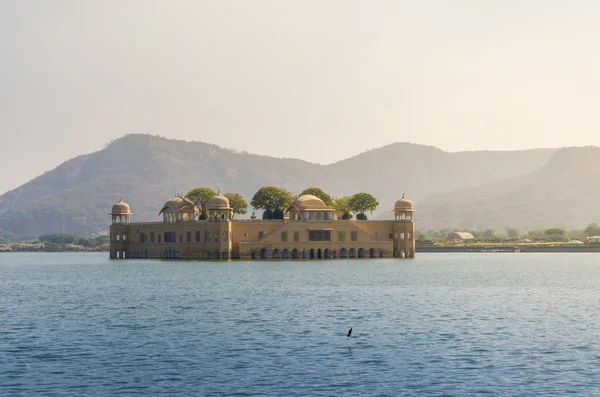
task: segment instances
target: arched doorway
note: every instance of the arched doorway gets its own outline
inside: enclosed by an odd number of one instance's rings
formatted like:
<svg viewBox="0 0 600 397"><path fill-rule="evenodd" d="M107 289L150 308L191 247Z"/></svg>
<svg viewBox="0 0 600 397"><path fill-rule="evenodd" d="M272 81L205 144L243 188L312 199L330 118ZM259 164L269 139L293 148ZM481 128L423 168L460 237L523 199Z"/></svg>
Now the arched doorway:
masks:
<svg viewBox="0 0 600 397"><path fill-rule="evenodd" d="M331 256L330 251L327 247L324 251L324 258L326 259L330 259Z"/></svg>
<svg viewBox="0 0 600 397"><path fill-rule="evenodd" d="M261 249L261 259L267 259L268 257L267 249L266 248L262 248L264 249Z"/></svg>
<svg viewBox="0 0 600 397"><path fill-rule="evenodd" d="M306 259L307 257L307 253L306 249L303 249L302 254L302 259Z"/></svg>
<svg viewBox="0 0 600 397"><path fill-rule="evenodd" d="M315 250L311 248L309 252L310 253L309 256L310 259L315 259Z"/></svg>
<svg viewBox="0 0 600 397"><path fill-rule="evenodd" d="M273 259L280 259L280 250L276 248L276 249L273 250Z"/></svg>
<svg viewBox="0 0 600 397"><path fill-rule="evenodd" d="M298 251L297 249L293 249L292 252L292 256L291 254L292 259L298 259Z"/></svg>
<svg viewBox="0 0 600 397"><path fill-rule="evenodd" d="M354 248L350 248L349 253L349 257L351 258L355 258L356 256L356 252Z"/></svg>
<svg viewBox="0 0 600 397"><path fill-rule="evenodd" d="M379 257L382 258L384 257L384 252L382 251L379 252Z"/></svg>
<svg viewBox="0 0 600 397"><path fill-rule="evenodd" d="M255 260L256 258L256 254L257 253L253 252L251 254L251 259Z"/></svg>
<svg viewBox="0 0 600 397"><path fill-rule="evenodd" d="M323 259L323 256L322 249L319 248L317 251L317 258L319 259Z"/></svg>
<svg viewBox="0 0 600 397"><path fill-rule="evenodd" d="M226 250L225 249L222 253L222 259L228 259L229 257L228 251Z"/></svg>
<svg viewBox="0 0 600 397"><path fill-rule="evenodd" d="M347 258L347 250L344 248L343 247L340 251L340 258Z"/></svg>
<svg viewBox="0 0 600 397"><path fill-rule="evenodd" d="M121 251L117 250L115 252L115 258L120 259L120 252Z"/></svg>
<svg viewBox="0 0 600 397"><path fill-rule="evenodd" d="M289 250L286 248L287 249L283 249L282 254L282 259L289 259Z"/></svg>
<svg viewBox="0 0 600 397"><path fill-rule="evenodd" d="M337 259L337 251L335 248L333 251L333 259Z"/></svg>
<svg viewBox="0 0 600 397"><path fill-rule="evenodd" d="M358 251L358 258L364 258L365 256L365 252L363 248L359 248Z"/></svg>
<svg viewBox="0 0 600 397"><path fill-rule="evenodd" d="M369 250L369 254L370 258L375 258L376 256L376 252L374 248L372 248Z"/></svg>

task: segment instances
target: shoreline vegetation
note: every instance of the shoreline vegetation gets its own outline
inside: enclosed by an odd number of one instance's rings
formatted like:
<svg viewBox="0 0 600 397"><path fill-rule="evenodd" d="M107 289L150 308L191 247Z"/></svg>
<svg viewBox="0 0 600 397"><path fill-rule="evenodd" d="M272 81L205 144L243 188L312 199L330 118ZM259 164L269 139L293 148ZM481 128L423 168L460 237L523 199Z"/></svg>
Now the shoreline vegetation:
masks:
<svg viewBox="0 0 600 397"><path fill-rule="evenodd" d="M109 236L104 235L93 238L86 238L65 234L60 233L56 234L50 234L42 235L37 238L26 241L22 241L8 242L0 241L0 253L7 252L109 252Z"/></svg>

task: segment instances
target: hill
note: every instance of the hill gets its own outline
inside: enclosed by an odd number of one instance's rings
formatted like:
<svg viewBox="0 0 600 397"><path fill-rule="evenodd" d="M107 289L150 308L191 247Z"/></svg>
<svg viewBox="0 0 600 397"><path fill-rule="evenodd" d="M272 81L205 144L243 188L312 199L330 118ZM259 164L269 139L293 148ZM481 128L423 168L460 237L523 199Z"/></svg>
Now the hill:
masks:
<svg viewBox="0 0 600 397"><path fill-rule="evenodd" d="M505 226L514 227L523 231L540 228L560 227L568 229L581 229L590 223L600 221L600 207L595 199L600 196L600 186L597 182L600 178L600 148L594 147L565 148L556 152L542 168L529 174L476 187L459 189L450 193L433 195L420 201L418 208L419 213L418 220L419 228L439 228L449 226L461 228L482 230L489 227L495 230L503 230Z"/></svg>
<svg viewBox="0 0 600 397"><path fill-rule="evenodd" d="M225 192L231 191L241 193L249 200L260 187L267 185L283 187L297 194L306 187L319 186L337 196L364 191L372 193L381 203L379 216L391 215L392 204L404 192L414 200L444 192L476 186L534 172L545 164L556 150L550 149L510 152L470 152L448 153L434 147L404 143L398 143L371 150L345 160L329 165L314 164L295 159L270 157L238 152L206 143L171 140L155 136L136 134L123 137L108 144L103 150L75 158L15 189L0 196L0 228L20 236L35 236L47 233L67 233L90 237L104 232L108 229L110 207L121 197L131 205L137 221L156 220L161 205L176 192L186 192L194 187L205 186Z"/></svg>

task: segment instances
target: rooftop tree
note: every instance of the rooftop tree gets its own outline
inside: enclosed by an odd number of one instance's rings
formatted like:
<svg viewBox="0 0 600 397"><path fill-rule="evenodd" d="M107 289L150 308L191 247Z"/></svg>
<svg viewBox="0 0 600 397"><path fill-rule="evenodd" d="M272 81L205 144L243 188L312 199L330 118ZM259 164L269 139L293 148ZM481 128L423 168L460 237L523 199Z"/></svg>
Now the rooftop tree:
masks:
<svg viewBox="0 0 600 397"><path fill-rule="evenodd" d="M345 196L336 199L332 204L333 207L340 217L344 220L348 220L352 219L352 210L350 206L350 196Z"/></svg>
<svg viewBox="0 0 600 397"><path fill-rule="evenodd" d="M360 192L350 197L349 203L351 211L356 214L356 218L359 220L365 220L368 218L365 214L367 211L371 213L376 210L379 204L375 197L374 197L368 193Z"/></svg>
<svg viewBox="0 0 600 397"><path fill-rule="evenodd" d="M291 203L294 197L290 192L285 189L278 188L273 186L266 186L258 190L253 197L250 204L256 209L260 209L264 210L263 219L283 219L284 212Z"/></svg>
<svg viewBox="0 0 600 397"><path fill-rule="evenodd" d="M187 199L191 200L200 211L200 219L208 219L207 212L209 200L218 194L210 188L202 187L190 190L185 196Z"/></svg>
<svg viewBox="0 0 600 397"><path fill-rule="evenodd" d="M224 195L229 201L231 209L232 208L234 216L237 214L242 215L247 213L248 204L247 203L242 195L238 193L225 193Z"/></svg>

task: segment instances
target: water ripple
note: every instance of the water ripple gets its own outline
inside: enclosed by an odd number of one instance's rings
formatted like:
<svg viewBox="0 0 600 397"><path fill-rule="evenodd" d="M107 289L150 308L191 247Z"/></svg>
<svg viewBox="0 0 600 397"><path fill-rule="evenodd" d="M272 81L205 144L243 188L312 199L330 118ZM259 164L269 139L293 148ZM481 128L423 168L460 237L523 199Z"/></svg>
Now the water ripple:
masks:
<svg viewBox="0 0 600 397"><path fill-rule="evenodd" d="M599 358L600 320L595 311L600 300L600 271L596 254L421 255L415 260L264 262L214 262L108 261L103 254L1 254L0 265L0 396L154 395L253 396L405 396L535 396L571 394L586 396L596 394L600 381L596 368ZM344 336L353 326L353 338Z"/></svg>

